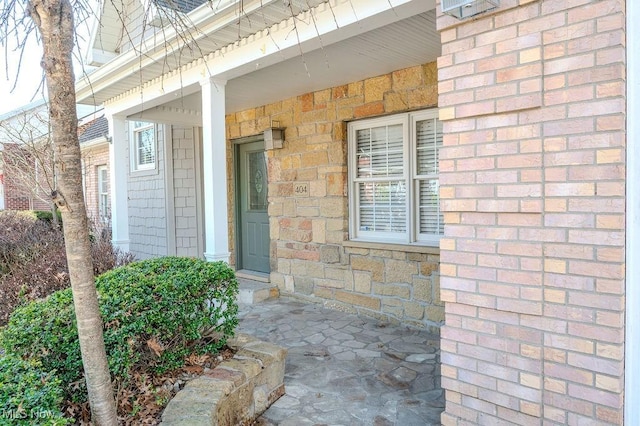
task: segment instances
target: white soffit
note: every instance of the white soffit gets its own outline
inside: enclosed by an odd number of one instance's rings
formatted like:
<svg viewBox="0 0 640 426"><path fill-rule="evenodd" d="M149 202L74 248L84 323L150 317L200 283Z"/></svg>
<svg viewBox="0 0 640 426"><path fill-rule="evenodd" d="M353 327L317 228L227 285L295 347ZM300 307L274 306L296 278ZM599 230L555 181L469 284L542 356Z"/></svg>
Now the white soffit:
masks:
<svg viewBox="0 0 640 426"><path fill-rule="evenodd" d="M179 73L162 73L171 68L170 63L184 63L185 56L165 55L162 62L146 60L145 65L140 70L140 61L130 60L122 55L98 70L91 77L91 84L85 79L77 84L79 101L86 103L102 103L109 99L120 99L135 93L140 100L140 87L150 87L162 80L161 86L166 89L171 78L179 74L184 95L197 91L186 88L205 76L201 70L208 69L211 76L231 82L246 77L245 83L250 84L255 78L263 83L271 78L280 82L284 71L288 85L278 87L276 91L283 97L283 87L288 93L294 93L303 87L312 90L333 85L337 80L337 74L344 76L342 82L384 73L392 70L433 60L440 54L439 34L435 31L434 0L331 0L339 5L330 6L326 1L313 14L308 12L295 20L299 32L305 26L302 43L297 43L298 32L293 27L294 19L288 19L257 35L253 35L222 49L208 57L209 67L204 66L202 59L193 61ZM257 100L254 95L253 102L241 102L242 90L238 90L237 104L228 106L235 109L249 104L255 105ZM282 67L261 74L275 64ZM345 19L345 10L354 15ZM309 73L303 68L306 61ZM256 94L253 89L244 92ZM270 99L267 93L263 99ZM254 13L263 13L262 9Z"/></svg>
<svg viewBox="0 0 640 426"><path fill-rule="evenodd" d="M400 69L433 61L440 55L440 46L439 35L435 30L435 11L430 11L331 45L321 50L317 50L250 73L228 81L226 88L226 112L231 113L285 99L305 93L328 88L388 73ZM167 108L181 110L199 109L201 102L200 92L163 104Z"/></svg>
<svg viewBox="0 0 640 426"><path fill-rule="evenodd" d="M435 10L433 10L348 39L248 74L229 81L227 85L227 111L232 112L273 102L300 94L332 87L388 73L392 71L433 61L441 54L440 36L436 30L435 17Z"/></svg>
<svg viewBox="0 0 640 426"><path fill-rule="evenodd" d="M195 60L231 45L286 19L292 12L299 13L321 4L327 0L290 0L290 8L285 8L282 0L215 0L201 6L182 18L182 22L194 30L181 29L170 26L158 28L148 23L144 25L140 14L144 13L140 0L129 1L119 0L104 0L105 4L97 27L92 35L92 56L98 56L109 61L96 70L76 83L78 101L85 103L93 98L89 103L99 104L123 91L176 69ZM109 57L124 46L130 47L114 58ZM124 31L121 24L129 18L130 29ZM145 41L139 41L143 26L147 35ZM136 50L130 49L132 42Z"/></svg>

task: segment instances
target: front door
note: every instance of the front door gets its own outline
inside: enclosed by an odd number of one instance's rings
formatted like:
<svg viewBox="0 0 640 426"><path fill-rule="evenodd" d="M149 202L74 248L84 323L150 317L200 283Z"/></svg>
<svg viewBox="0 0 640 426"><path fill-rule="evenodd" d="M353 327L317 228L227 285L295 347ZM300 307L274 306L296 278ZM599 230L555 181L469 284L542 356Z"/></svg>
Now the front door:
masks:
<svg viewBox="0 0 640 426"><path fill-rule="evenodd" d="M269 252L270 240L268 212L266 154L263 141L258 141L238 145L238 195L238 225L239 236L238 241L240 246L238 252L239 269L268 273L270 272Z"/></svg>

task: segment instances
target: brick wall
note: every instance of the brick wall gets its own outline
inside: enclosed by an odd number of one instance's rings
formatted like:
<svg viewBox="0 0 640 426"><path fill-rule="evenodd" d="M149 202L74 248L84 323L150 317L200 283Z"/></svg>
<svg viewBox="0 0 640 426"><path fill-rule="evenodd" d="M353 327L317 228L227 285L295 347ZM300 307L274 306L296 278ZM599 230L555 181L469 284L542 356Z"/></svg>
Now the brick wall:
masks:
<svg viewBox="0 0 640 426"><path fill-rule="evenodd" d="M82 156L84 167L85 202L87 211L87 215L94 224L100 225L99 199L98 186L98 167L105 166L109 170L109 148L107 143L88 149L82 150Z"/></svg>
<svg viewBox="0 0 640 426"><path fill-rule="evenodd" d="M5 164L3 173L4 187L4 208L8 210L40 210L47 211L51 209L51 205L45 201L49 198L47 192L42 188L49 188L50 186L44 174L36 174L36 159L30 156L29 151L17 144L9 143L5 143L3 155L0 158ZM40 187L36 187L36 178L39 186Z"/></svg>
<svg viewBox="0 0 640 426"><path fill-rule="evenodd" d="M227 116L227 131L230 139L261 134L274 120L287 129L283 149L268 151L269 209L271 240L271 279L283 292L385 319L408 323L438 331L443 317L443 308L439 298L438 270L439 252L437 248L411 249L405 246L348 243L347 157L346 121L404 111L433 107L437 105L437 87L436 64L432 63L314 92ZM295 184L306 183L308 192L295 192ZM230 224L232 247L234 227ZM228 217L235 217L232 210ZM229 143L230 161L232 150Z"/></svg>
<svg viewBox="0 0 640 426"><path fill-rule="evenodd" d="M0 170L0 210L4 210L5 208L4 181L4 176L1 169ZM0 169L2 166L2 159L0 155Z"/></svg>
<svg viewBox="0 0 640 426"><path fill-rule="evenodd" d="M556 424L622 424L624 331L625 52L624 1L606 0L503 0L498 10L464 22L440 15L437 23L442 37L442 57L438 60L441 116L445 133L441 161L441 193L445 215L445 237L441 242L441 296L445 303L445 325L442 330L442 381L448 405L441 419L444 425L477 424L551 425Z"/></svg>

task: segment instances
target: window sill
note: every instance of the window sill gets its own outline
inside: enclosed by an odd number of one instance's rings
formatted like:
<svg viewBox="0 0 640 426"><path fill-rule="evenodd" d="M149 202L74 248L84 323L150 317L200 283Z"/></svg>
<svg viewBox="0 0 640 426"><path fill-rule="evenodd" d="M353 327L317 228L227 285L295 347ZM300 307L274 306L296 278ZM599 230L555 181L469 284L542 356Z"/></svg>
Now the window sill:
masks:
<svg viewBox="0 0 640 426"><path fill-rule="evenodd" d="M130 173L131 177L139 177L157 175L158 173L158 169L159 168L155 167L154 168L135 170L131 170Z"/></svg>
<svg viewBox="0 0 640 426"><path fill-rule="evenodd" d="M438 246L431 246L412 244L382 243L378 242L360 241L349 240L342 243L344 247L363 248L369 249L384 250L408 252L414 253L435 254L439 254L440 250Z"/></svg>

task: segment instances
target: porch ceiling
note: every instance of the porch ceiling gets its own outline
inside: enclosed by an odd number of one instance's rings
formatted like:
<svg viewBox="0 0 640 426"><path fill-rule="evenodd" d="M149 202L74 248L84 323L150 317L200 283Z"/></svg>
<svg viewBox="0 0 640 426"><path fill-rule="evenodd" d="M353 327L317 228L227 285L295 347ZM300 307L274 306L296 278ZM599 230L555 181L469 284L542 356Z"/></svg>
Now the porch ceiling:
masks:
<svg viewBox="0 0 640 426"><path fill-rule="evenodd" d="M435 10L403 20L306 54L246 75L230 81L227 86L227 111L232 112L245 109L253 106L266 104L304 93L331 87L387 73L396 70L433 61L440 55L440 37L435 28Z"/></svg>
<svg viewBox="0 0 640 426"><path fill-rule="evenodd" d="M261 68L259 63L254 64L257 70L229 81L226 87L226 112L235 112L249 108L274 102L301 94L388 73L395 70L434 61L441 54L440 37L436 31L435 10L426 12L377 29L267 67ZM165 106L177 109L200 110L201 99L199 91L191 95L169 102Z"/></svg>
<svg viewBox="0 0 640 426"><path fill-rule="evenodd" d="M91 76L91 80L85 79L76 86L79 103L104 104L115 114L126 116L145 116L152 121L179 120L173 114L183 110L185 122L198 123L201 108L200 81L209 77L226 83L226 111L231 112L266 104L301 94L388 73L392 71L433 61L441 54L440 36L436 29L435 0L314 0L313 4L321 3L313 12L304 12L295 19L290 18L224 48L207 55L205 59L196 59L177 70L161 72L169 56L165 51L160 62L148 56L136 60L129 52L104 65ZM268 23L278 18L260 16ZM216 47L203 41L208 50ZM250 4L266 0L248 0ZM275 4L269 0L265 4Z"/></svg>
<svg viewBox="0 0 640 426"><path fill-rule="evenodd" d="M111 98L134 88L140 84L176 70L184 65L216 52L224 51L246 38L287 19L293 14L299 16L313 8L326 2L326 0L289 0L285 2L278 0L219 0L207 2L187 15L181 17L177 24L168 26L154 33L154 24L148 22L146 40L142 43L134 41L141 46L119 54L120 45L125 34L131 31L122 29L122 17L113 2L105 2L98 24L92 35L92 56L97 56L108 62L90 74L80 79L76 85L78 102L99 105ZM129 2L128 6L122 6L126 14L135 2ZM97 65L101 62L94 59ZM138 51L143 48L142 54Z"/></svg>

